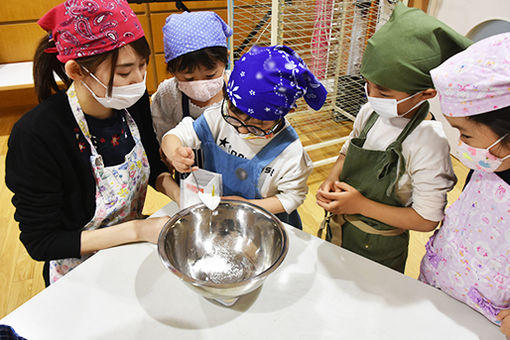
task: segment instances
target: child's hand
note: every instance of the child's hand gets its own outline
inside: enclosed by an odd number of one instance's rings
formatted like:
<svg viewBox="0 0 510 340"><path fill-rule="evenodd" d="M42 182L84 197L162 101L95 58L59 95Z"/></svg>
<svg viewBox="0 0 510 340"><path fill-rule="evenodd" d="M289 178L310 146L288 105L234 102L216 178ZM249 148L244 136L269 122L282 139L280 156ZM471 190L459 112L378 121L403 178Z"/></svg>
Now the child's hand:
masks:
<svg viewBox="0 0 510 340"><path fill-rule="evenodd" d="M194 163L194 154L192 149L188 147L182 147L182 146L177 148L175 152L172 156L172 164L176 170L182 173L190 172L192 168L191 168Z"/></svg>
<svg viewBox="0 0 510 340"><path fill-rule="evenodd" d="M334 184L335 180L326 179L321 185L318 190L316 194L316 197L317 201L320 201L324 203L330 203L331 201L324 196L323 193L334 192L335 190Z"/></svg>
<svg viewBox="0 0 510 340"><path fill-rule="evenodd" d="M317 200L317 204L326 210L335 214L359 214L368 200L357 190L355 188L344 182L335 181L333 185L335 192L328 192L322 191L321 195L330 202L325 202L321 200Z"/></svg>
<svg viewBox="0 0 510 340"><path fill-rule="evenodd" d="M501 321L501 325L500 327L501 331L505 336L510 337L510 309L506 309L508 310L503 310L498 314L497 319Z"/></svg>

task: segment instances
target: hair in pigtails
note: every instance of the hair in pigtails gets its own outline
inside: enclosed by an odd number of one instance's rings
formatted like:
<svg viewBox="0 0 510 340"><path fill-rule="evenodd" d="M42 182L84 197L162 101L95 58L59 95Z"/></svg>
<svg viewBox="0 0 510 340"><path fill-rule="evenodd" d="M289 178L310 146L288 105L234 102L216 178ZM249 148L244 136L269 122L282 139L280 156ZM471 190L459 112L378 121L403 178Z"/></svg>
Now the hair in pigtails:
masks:
<svg viewBox="0 0 510 340"><path fill-rule="evenodd" d="M58 92L60 88L55 80L54 73L57 74L64 83L66 87L70 86L71 81L65 72L64 65L56 58L57 54L48 52L47 49L55 49L55 45L54 41L50 40L45 36L40 41L36 50L34 58L33 71L34 84L36 93L40 102L52 95L54 92Z"/></svg>

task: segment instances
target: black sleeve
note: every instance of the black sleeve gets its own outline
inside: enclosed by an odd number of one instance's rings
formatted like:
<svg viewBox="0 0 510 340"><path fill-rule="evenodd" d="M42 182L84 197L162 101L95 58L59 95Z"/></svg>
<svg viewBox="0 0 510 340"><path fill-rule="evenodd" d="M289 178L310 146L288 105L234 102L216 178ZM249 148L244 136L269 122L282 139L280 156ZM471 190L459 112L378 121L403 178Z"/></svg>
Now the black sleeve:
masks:
<svg viewBox="0 0 510 340"><path fill-rule="evenodd" d="M169 171L160 158L159 145L153 127L152 117L150 111L149 97L147 91L144 96L132 107L128 110L132 116L136 123L140 133L142 142L150 164L150 170L149 185L155 187L156 178L162 173Z"/></svg>
<svg viewBox="0 0 510 340"><path fill-rule="evenodd" d="M462 191L464 190L471 179L472 175L474 171L474 170L471 169L468 173L467 177L466 175L465 183L463 187Z"/></svg>
<svg viewBox="0 0 510 340"><path fill-rule="evenodd" d="M8 151L6 157L6 171L5 180L8 187L14 194L12 201L16 209L15 218L19 223L20 239L33 259L38 260L47 260L80 256L80 241L81 233L80 226L73 226L65 216L64 188L61 170L55 151L46 142L31 129L25 129L17 124L12 131L8 143Z"/></svg>

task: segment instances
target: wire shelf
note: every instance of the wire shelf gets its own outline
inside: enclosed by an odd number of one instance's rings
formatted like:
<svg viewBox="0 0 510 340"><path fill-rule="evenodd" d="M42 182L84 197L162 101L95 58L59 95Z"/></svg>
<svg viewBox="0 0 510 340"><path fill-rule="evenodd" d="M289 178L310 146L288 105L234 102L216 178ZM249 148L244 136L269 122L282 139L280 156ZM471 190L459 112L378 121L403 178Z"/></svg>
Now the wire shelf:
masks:
<svg viewBox="0 0 510 340"><path fill-rule="evenodd" d="M368 40L382 24L390 18L394 4L387 0L275 0L230 0L229 5L230 24L235 31L231 42L231 60L236 60L254 45L267 46L275 43L287 45L296 51L307 64L310 69L321 81L329 92L323 108L317 112L310 109L301 98L298 102L297 110L286 116L298 133L304 145L310 146L315 143L322 143L339 138L337 124L351 124L360 108L366 101L364 90L364 82L359 72L364 49ZM273 15L273 9L277 9Z"/></svg>

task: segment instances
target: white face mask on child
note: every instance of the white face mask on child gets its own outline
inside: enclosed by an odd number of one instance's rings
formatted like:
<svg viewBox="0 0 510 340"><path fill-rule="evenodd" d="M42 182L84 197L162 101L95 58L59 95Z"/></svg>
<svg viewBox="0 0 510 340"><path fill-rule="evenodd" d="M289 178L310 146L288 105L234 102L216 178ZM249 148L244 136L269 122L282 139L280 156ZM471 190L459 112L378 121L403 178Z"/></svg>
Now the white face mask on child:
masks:
<svg viewBox="0 0 510 340"><path fill-rule="evenodd" d="M144 94L146 89L145 80L146 82L146 74L145 72L143 81L138 83L122 86L113 86L111 96L99 97L82 81L82 83L88 90L96 100L104 107L109 108L120 110L130 107L136 103ZM89 74L95 80L106 89L109 88L101 82L95 75L86 69L85 69Z"/></svg>
<svg viewBox="0 0 510 340"><path fill-rule="evenodd" d="M496 171L504 160L510 157L510 154L503 158L499 158L490 153L490 149L504 139L508 135L505 135L499 139L488 147L484 149L482 148L475 148L470 146L459 140L459 143L456 148L458 153L459 159L464 165L474 170L481 170L487 172L492 172Z"/></svg>
<svg viewBox="0 0 510 340"><path fill-rule="evenodd" d="M367 84L365 84L365 93L368 101L371 105L375 112L379 114L380 117L388 119L398 117L402 117L406 115L411 111L423 103L425 100L420 101L406 112L399 116L397 105L404 102L420 93L420 92L414 94L406 98L402 99L398 101L392 98L384 98L372 97L368 95Z"/></svg>
<svg viewBox="0 0 510 340"><path fill-rule="evenodd" d="M190 98L196 100L200 102L206 102L220 92L223 87L224 81L223 75L219 77L212 79L205 80L189 81L178 81L178 88Z"/></svg>

